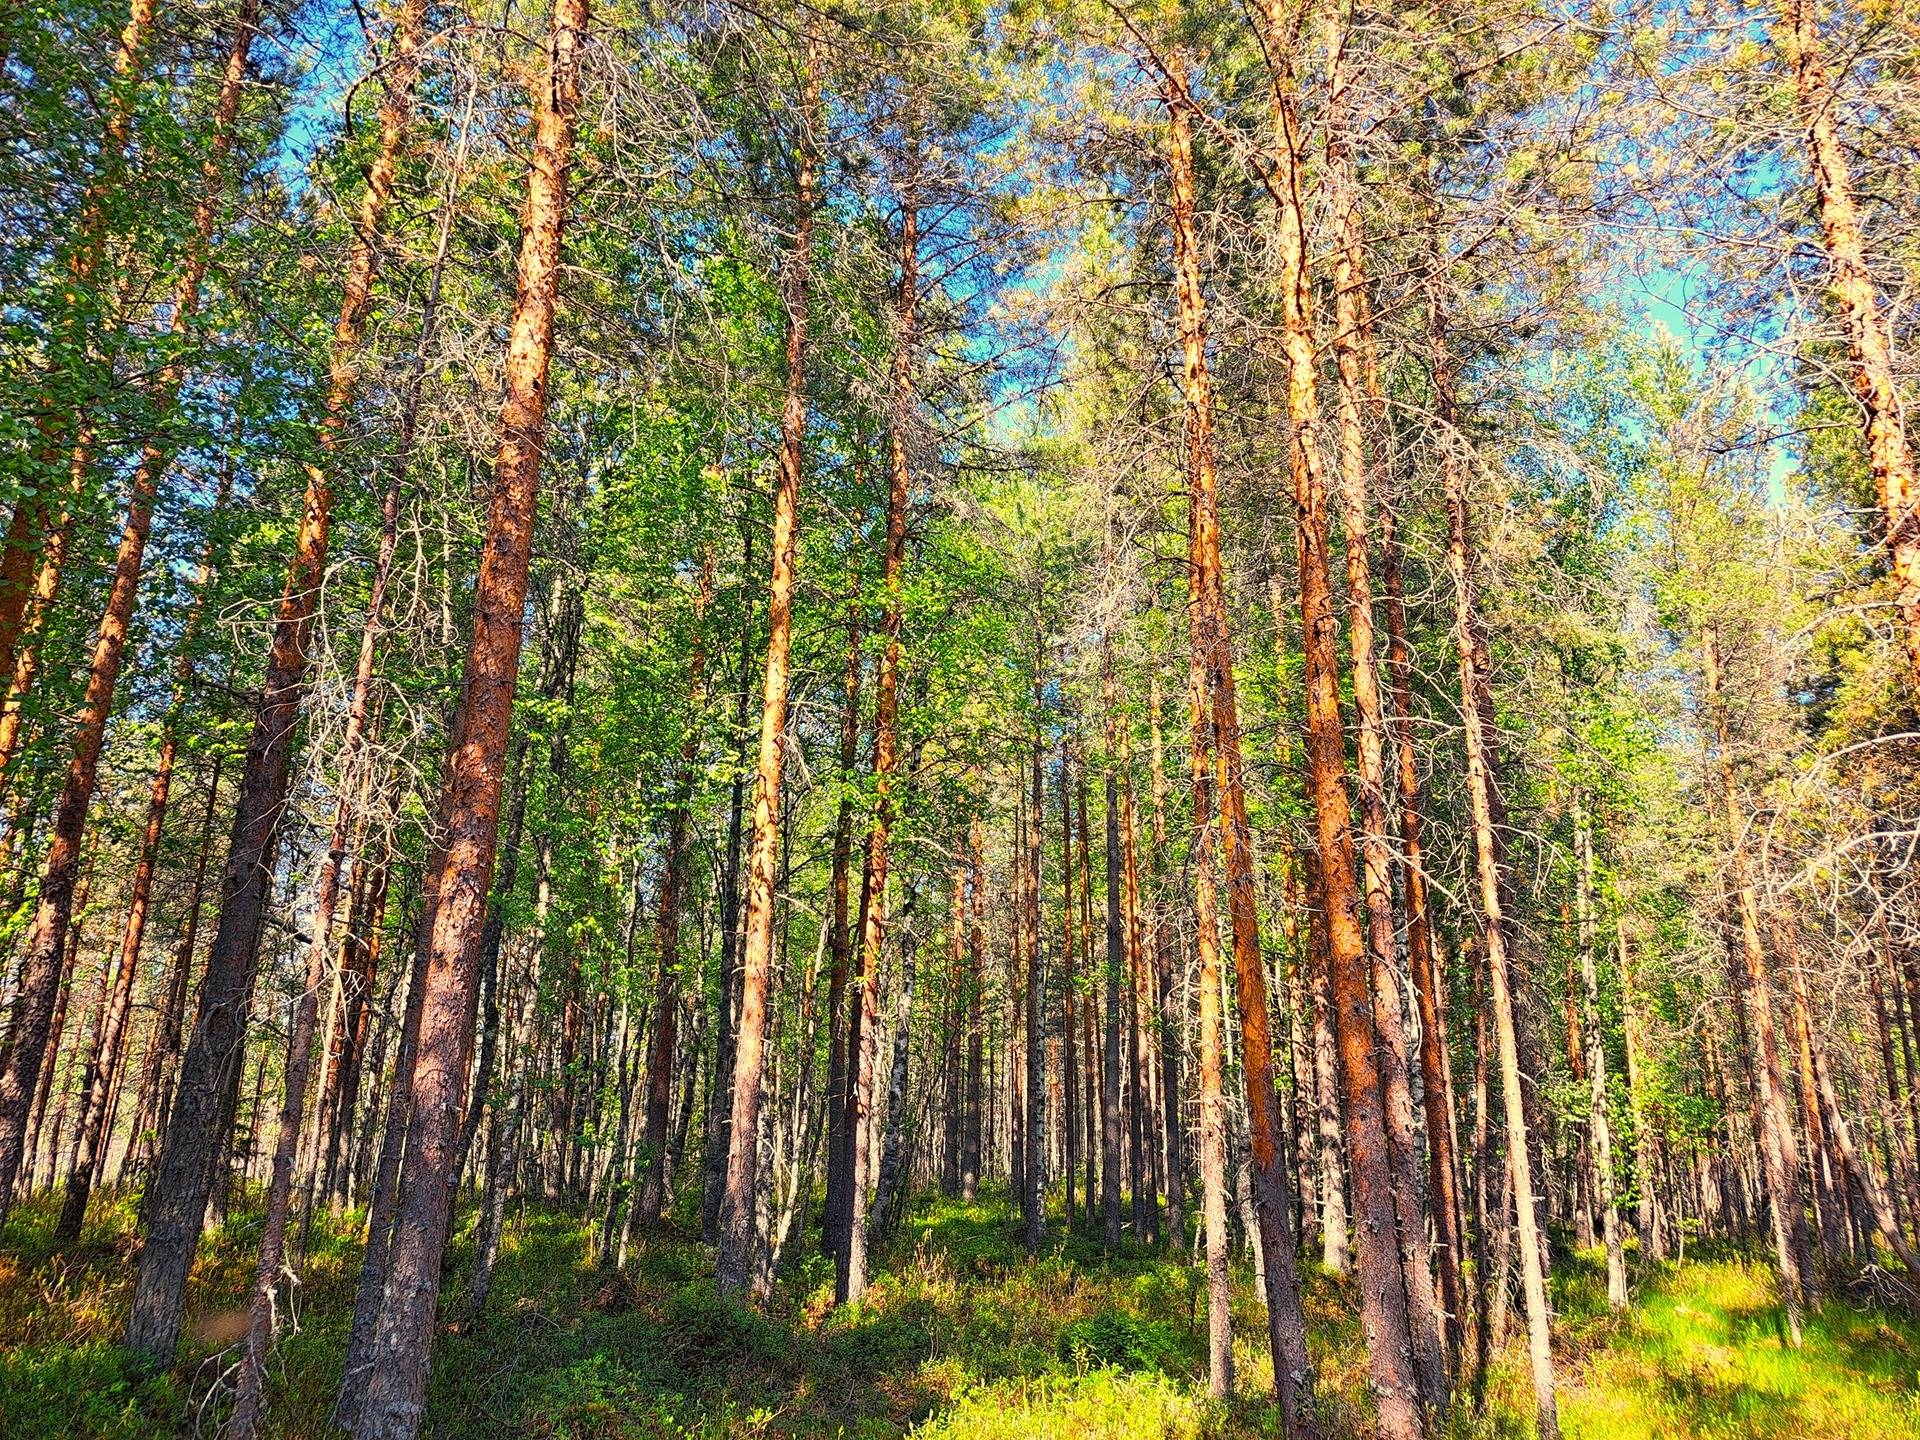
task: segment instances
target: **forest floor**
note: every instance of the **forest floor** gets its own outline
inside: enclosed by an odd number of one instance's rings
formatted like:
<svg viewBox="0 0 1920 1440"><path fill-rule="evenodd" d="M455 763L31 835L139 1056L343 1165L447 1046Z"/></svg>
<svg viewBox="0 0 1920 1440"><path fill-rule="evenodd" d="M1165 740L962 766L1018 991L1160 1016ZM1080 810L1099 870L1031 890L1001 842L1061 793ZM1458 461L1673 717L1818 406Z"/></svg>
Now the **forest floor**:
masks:
<svg viewBox="0 0 1920 1440"><path fill-rule="evenodd" d="M909 1433L927 1440L1029 1440L1272 1435L1275 1411L1249 1397L1224 1410L1206 1401L1204 1299L1192 1270L1132 1244L1109 1259L1092 1240L1053 1232L1046 1255L1027 1260L1004 1195L969 1205L929 1197L917 1202L880 1253L870 1297L858 1307L832 1309L830 1266L811 1256L781 1286L768 1315L720 1302L713 1292L710 1251L682 1237L662 1236L636 1253L620 1276L590 1266L580 1222L552 1211L527 1211L510 1227L485 1315L456 1323L436 1344L427 1433L447 1437L890 1437ZM1763 1266L1722 1254L1640 1274L1628 1314L1608 1316L1597 1256L1576 1257L1554 1276L1564 1427L1571 1440L1920 1440L1920 1325L1881 1309L1831 1301L1811 1323L1801 1352L1784 1348L1773 1281ZM194 1363L171 1377L129 1373L116 1346L125 1317L134 1247L129 1205L99 1204L74 1255L48 1260L51 1205L17 1206L0 1259L0 1436L15 1440L215 1434L220 1351L242 1328L258 1216L238 1216L210 1238L194 1274L189 1329ZM270 1434L321 1437L343 1351L359 1253L350 1222L316 1224L296 1305L300 1329L278 1351ZM1330 1437L1363 1435L1364 1364L1350 1283L1313 1272L1307 1301ZM1455 1438L1531 1435L1531 1395L1517 1348L1496 1363L1483 1416L1456 1420ZM1240 1395L1262 1395L1271 1381L1251 1276L1236 1274L1234 1317ZM461 1316L471 1244L455 1244L443 1313Z"/></svg>

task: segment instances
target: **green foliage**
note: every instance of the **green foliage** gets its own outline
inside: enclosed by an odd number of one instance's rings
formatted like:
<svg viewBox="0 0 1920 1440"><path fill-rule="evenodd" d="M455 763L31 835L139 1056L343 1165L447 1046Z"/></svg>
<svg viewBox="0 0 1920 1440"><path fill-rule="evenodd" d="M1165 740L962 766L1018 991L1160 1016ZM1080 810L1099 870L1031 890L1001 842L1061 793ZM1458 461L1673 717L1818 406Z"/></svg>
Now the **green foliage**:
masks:
<svg viewBox="0 0 1920 1440"><path fill-rule="evenodd" d="M713 1293L710 1251L669 1232L646 1240L620 1275L585 1263L583 1227L554 1211L530 1210L509 1224L487 1310L466 1316L466 1238L453 1250L444 1310L453 1323L437 1350L425 1434L496 1440L703 1440L762 1435L987 1440L1016 1437L1250 1437L1269 1434L1275 1418L1265 1398L1264 1317L1249 1276L1236 1268L1233 1319L1240 1394L1229 1408L1206 1399L1203 1321L1190 1268L1130 1244L1109 1260L1092 1236L1059 1235L1047 1255L1028 1261L1008 1199L996 1193L973 1205L922 1196L879 1256L874 1288L860 1306L830 1311L804 1263L763 1312ZM1810 1322L1804 1351L1782 1348L1777 1293L1763 1265L1728 1254L1659 1267L1635 1279L1635 1307L1622 1318L1607 1311L1600 1253L1573 1258L1553 1276L1565 1425L1572 1440L1904 1440L1920 1423L1920 1329L1894 1315L1833 1300ZM248 1213L214 1237L196 1273L188 1360L173 1377L128 1371L115 1342L125 1313L128 1206L96 1203L80 1254L50 1270L37 1246L52 1224L52 1208L38 1201L17 1211L8 1235L37 1260L30 1271L0 1260L0 1434L32 1440L114 1440L191 1433L188 1410L206 1399L200 1358L213 1354L247 1282ZM356 1216L320 1217L303 1271L299 1333L282 1339L274 1369L276 1434L318 1438L336 1384L358 1257ZM1328 1435L1355 1440L1367 1433L1365 1364L1351 1286L1312 1278L1307 1301ZM1523 1353L1497 1356L1484 1415L1458 1415L1449 1440L1522 1440L1532 1432Z"/></svg>

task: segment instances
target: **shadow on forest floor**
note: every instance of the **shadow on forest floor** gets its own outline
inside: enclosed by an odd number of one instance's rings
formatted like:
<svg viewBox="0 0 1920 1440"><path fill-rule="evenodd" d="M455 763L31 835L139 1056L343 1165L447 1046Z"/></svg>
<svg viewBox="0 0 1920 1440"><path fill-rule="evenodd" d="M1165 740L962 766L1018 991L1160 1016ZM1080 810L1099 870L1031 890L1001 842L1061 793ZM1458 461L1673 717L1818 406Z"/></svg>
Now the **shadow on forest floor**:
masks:
<svg viewBox="0 0 1920 1440"><path fill-rule="evenodd" d="M876 1258L874 1285L862 1305L833 1309L831 1265L809 1249L788 1269L767 1314L719 1300L712 1288L710 1250L671 1230L646 1242L619 1274L589 1265L580 1222L552 1211L527 1211L510 1227L486 1313L465 1319L471 1231L462 1229L451 1252L426 1430L437 1437L522 1437L923 1436L930 1440L1257 1435L1276 1433L1262 1317L1249 1274L1235 1273L1234 1322L1239 1401L1227 1410L1206 1400L1204 1301L1194 1269L1131 1239L1107 1257L1095 1236L1052 1229L1042 1255L1027 1259L1006 1196L993 1193L974 1205L928 1197L913 1204ZM1780 1348L1768 1273L1734 1258L1664 1268L1646 1279L1627 1317L1607 1316L1593 1257L1581 1256L1557 1274L1568 1433L1578 1440L1704 1437L1920 1438L1920 1328L1841 1305L1828 1306L1797 1356ZM62 1260L47 1255L48 1205L19 1206L0 1260L0 1434L12 1440L193 1434L195 1412L218 1374L219 1324L244 1298L258 1218L241 1214L210 1238L194 1273L185 1361L174 1377L132 1374L117 1350L135 1255L129 1203L98 1204L79 1249ZM324 1435L359 1266L352 1217L317 1224L302 1272L297 1331L277 1351L272 1433L293 1438ZM1348 1283L1314 1271L1308 1278L1308 1309L1329 1437L1364 1434L1365 1366ZM1529 1435L1531 1399L1516 1355L1492 1376L1486 1417L1455 1422L1452 1437Z"/></svg>

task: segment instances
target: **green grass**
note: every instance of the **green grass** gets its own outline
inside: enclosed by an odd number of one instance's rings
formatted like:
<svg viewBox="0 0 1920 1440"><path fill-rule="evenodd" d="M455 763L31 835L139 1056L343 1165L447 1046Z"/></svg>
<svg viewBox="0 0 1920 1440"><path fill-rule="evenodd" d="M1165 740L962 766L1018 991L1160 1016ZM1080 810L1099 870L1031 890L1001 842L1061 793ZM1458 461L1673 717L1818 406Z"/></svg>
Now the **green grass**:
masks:
<svg viewBox="0 0 1920 1440"><path fill-rule="evenodd" d="M1564 1397L1563 1417L1569 1440L1870 1440L1920 1437L1920 1327L1891 1315L1831 1300L1805 1322L1802 1348L1788 1346L1775 1277L1764 1265L1730 1256L1661 1267L1636 1288L1634 1307L1618 1320L1573 1314L1563 1326L1584 1357Z"/></svg>
<svg viewBox="0 0 1920 1440"><path fill-rule="evenodd" d="M877 1257L874 1285L860 1306L833 1308L830 1265L810 1253L782 1282L766 1314L716 1297L709 1249L671 1231L646 1243L619 1276L588 1266L579 1222L546 1210L525 1212L509 1227L487 1312L466 1319L470 1234L460 1230L450 1262L426 1428L431 1436L606 1440L646 1437L923 1437L929 1440L1275 1435L1263 1317L1248 1274L1235 1274L1234 1319L1238 1398L1227 1407L1206 1398L1204 1304L1193 1269L1132 1243L1109 1258L1089 1237L1053 1232L1046 1253L1029 1261L1004 1194L970 1205L930 1198L917 1202ZM1810 1327L1804 1351L1783 1350L1768 1272L1734 1257L1663 1268L1644 1278L1627 1317L1607 1315L1595 1256L1582 1256L1555 1276L1565 1427L1574 1440L1698 1437L1920 1438L1920 1329L1885 1315L1831 1303ZM209 1394L246 1289L258 1221L244 1214L210 1237L194 1273L183 1363L172 1377L129 1371L116 1346L131 1280L132 1214L126 1202L102 1201L73 1256L49 1255L50 1206L19 1206L0 1260L0 1435L9 1440L192 1434L194 1409ZM276 1350L272 1434L320 1437L337 1378L358 1263L353 1216L319 1225L303 1270L298 1329ZM1350 1282L1314 1272L1306 1280L1323 1419L1330 1440L1367 1433L1365 1366ZM1531 1398L1520 1355L1509 1352L1490 1378L1487 1414L1456 1417L1449 1440L1520 1440L1531 1433Z"/></svg>

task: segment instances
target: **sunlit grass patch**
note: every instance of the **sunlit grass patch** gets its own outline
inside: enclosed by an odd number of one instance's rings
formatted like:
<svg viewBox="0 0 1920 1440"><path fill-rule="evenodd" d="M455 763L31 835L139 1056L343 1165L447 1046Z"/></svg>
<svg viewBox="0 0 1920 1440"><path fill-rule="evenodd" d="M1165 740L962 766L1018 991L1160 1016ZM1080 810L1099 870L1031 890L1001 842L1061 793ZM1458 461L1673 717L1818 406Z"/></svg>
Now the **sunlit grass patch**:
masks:
<svg viewBox="0 0 1920 1440"><path fill-rule="evenodd" d="M1161 1440L1192 1440L1203 1433L1209 1407L1187 1389L1157 1375L1100 1368L1076 1375L1056 1375L970 1387L950 1406L911 1432L918 1440Z"/></svg>
<svg viewBox="0 0 1920 1440"><path fill-rule="evenodd" d="M1759 1263L1718 1259L1659 1269L1637 1288L1634 1311L1617 1321L1605 1347L1592 1351L1568 1390L1564 1410L1568 1435L1581 1440L1819 1440L1909 1440L1920 1435L1920 1328L1891 1316L1831 1304L1807 1320L1803 1348L1788 1346L1774 1276Z"/></svg>

